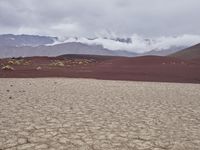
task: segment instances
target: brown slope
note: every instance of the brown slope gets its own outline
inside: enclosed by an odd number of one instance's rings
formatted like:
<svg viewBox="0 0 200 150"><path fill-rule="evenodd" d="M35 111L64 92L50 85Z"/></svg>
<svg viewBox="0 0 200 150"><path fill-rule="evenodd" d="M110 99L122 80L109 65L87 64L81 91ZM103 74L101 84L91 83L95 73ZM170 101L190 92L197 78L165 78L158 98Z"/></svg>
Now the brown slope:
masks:
<svg viewBox="0 0 200 150"><path fill-rule="evenodd" d="M200 44L196 44L198 45L195 45L191 47L185 49L170 55L168 56L182 59L190 60L195 59L199 60L197 59L200 59Z"/></svg>

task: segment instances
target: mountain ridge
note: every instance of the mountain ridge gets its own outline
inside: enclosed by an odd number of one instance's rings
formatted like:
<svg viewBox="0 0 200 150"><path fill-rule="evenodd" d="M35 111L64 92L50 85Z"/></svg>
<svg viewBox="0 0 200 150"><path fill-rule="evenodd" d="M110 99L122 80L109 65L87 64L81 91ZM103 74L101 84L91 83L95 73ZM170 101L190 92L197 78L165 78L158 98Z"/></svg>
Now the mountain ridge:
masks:
<svg viewBox="0 0 200 150"><path fill-rule="evenodd" d="M88 45L81 43L72 42L70 43L66 43L49 46L42 45L35 47L28 46L16 47L0 47L1 53L0 52L0 57L4 58L9 57L18 57L23 56L21 57L36 56L57 56L65 54L82 54L99 55L118 56L127 56L132 57L137 55L136 53L125 51L114 51L103 48L101 45Z"/></svg>
<svg viewBox="0 0 200 150"><path fill-rule="evenodd" d="M177 52L170 55L168 56L182 59L188 59L186 60L195 59L200 59L200 43L198 44L197 44L188 48L182 50Z"/></svg>
<svg viewBox="0 0 200 150"><path fill-rule="evenodd" d="M0 47L7 46L14 46L18 47L23 46L36 46L48 44L51 44L55 42L55 40L59 40L58 39L57 37L44 36L36 35L28 35L22 34L22 35L6 34L2 34L4 35L0 35Z"/></svg>

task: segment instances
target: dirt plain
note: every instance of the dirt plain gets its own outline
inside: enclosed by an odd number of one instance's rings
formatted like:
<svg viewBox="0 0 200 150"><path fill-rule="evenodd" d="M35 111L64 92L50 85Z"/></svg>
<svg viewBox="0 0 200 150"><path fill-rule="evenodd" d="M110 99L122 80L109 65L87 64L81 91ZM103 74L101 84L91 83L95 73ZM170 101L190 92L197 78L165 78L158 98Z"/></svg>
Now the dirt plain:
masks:
<svg viewBox="0 0 200 150"><path fill-rule="evenodd" d="M67 56L55 57L33 57L25 58L3 59L0 60L0 78L27 78L50 77L59 77L82 78L88 78L110 80L116 80L139 81L169 82L186 83L200 83L200 62L198 59L194 60L184 60L176 58L153 56L148 56L132 58L126 57L95 56L81 55L65 55ZM7 69L7 71L4 67L12 67L12 70Z"/></svg>
<svg viewBox="0 0 200 150"><path fill-rule="evenodd" d="M116 81L85 79L53 78L20 79L0 79L0 149L3 150L97 150L200 150L200 84L171 83L139 82Z"/></svg>

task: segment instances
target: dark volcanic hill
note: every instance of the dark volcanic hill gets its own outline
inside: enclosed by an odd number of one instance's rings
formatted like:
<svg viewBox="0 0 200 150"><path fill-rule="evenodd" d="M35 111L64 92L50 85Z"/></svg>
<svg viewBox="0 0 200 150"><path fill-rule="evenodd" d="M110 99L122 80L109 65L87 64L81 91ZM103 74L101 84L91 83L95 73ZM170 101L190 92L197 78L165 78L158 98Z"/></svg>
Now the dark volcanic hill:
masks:
<svg viewBox="0 0 200 150"><path fill-rule="evenodd" d="M180 51L173 54L169 55L170 57L174 57L176 58L190 60L195 59L199 59L200 61L200 44L195 45L193 46Z"/></svg>

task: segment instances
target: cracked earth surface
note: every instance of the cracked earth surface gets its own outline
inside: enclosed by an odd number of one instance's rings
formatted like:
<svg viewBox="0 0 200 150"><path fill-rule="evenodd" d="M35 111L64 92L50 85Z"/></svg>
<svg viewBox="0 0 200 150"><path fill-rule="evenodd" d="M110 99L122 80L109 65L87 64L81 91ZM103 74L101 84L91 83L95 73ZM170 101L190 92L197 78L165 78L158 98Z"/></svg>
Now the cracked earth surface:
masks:
<svg viewBox="0 0 200 150"><path fill-rule="evenodd" d="M65 79L48 78L44 79L0 79L0 150L58 150L154 150L200 150L200 85L194 84L155 83L116 81L107 81L83 79Z"/></svg>

